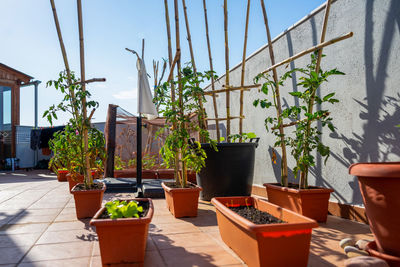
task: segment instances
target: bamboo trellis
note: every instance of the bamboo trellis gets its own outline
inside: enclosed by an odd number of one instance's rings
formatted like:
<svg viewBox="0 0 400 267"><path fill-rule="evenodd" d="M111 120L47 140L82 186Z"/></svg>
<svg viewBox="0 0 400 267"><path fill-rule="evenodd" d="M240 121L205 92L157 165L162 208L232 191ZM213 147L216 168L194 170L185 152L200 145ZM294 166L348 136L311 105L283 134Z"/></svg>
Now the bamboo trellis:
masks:
<svg viewBox="0 0 400 267"><path fill-rule="evenodd" d="M81 79L80 83L84 92L85 92L86 88L86 84L94 82L103 82L107 80L104 78L95 78L87 80L85 78L85 68L84 47L83 28L82 7L81 0L77 0L78 25L79 31L80 55L80 61ZM71 74L67 55L57 14L55 5L54 0L49 0L52 8L53 16L56 28L65 67L66 68L68 84L70 86L72 85ZM86 97L83 97L82 102L83 115L84 123L90 123L95 110L93 109L87 118L86 101ZM86 157L85 162L85 173L84 171L85 180L91 182L92 178L90 168L89 159L90 158ZM84 151L86 155L88 148L88 130L85 126L84 129L83 135L84 141ZM74 99L74 91L70 90L71 98ZM77 111L78 110L74 109L76 118L78 117Z"/></svg>

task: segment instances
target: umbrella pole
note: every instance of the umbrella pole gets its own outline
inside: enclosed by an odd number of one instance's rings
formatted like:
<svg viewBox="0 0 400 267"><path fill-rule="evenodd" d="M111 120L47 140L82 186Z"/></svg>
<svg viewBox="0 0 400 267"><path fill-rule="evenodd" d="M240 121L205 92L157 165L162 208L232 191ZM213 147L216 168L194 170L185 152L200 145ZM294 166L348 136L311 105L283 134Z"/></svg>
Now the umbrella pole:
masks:
<svg viewBox="0 0 400 267"><path fill-rule="evenodd" d="M137 118L137 155L136 153L137 161L136 167L137 175L137 186L138 190L140 186L141 189L142 183L142 117L140 112L139 115ZM139 192L138 191L138 196L141 197L143 193L143 191Z"/></svg>

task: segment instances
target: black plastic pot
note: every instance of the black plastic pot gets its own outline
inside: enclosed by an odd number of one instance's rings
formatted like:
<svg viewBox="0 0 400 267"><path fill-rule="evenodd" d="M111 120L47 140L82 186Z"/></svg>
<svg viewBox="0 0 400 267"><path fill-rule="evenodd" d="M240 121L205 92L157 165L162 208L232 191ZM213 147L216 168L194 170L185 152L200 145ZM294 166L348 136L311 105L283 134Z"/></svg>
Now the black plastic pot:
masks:
<svg viewBox="0 0 400 267"><path fill-rule="evenodd" d="M201 145L207 155L205 162L205 165L197 175L197 184L204 189L200 193L200 199L208 201L214 197L233 196L250 196L253 182L255 155L255 150L258 145L258 138L255 138L256 142L242 143L219 143L217 146L218 152L213 149L210 144L206 143Z"/></svg>

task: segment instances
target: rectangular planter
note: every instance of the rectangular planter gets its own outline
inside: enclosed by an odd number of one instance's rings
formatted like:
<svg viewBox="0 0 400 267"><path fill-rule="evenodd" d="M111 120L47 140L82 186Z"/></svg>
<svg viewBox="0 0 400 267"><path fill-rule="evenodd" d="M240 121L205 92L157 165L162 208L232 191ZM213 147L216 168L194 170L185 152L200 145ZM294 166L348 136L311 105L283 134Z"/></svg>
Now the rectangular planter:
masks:
<svg viewBox="0 0 400 267"><path fill-rule="evenodd" d="M263 266L307 266L311 238L312 228L318 227L318 224L313 220L280 207L266 201L251 197L217 197L212 199L212 203L216 208L219 231L224 242L237 253L240 258L250 267ZM244 205L249 204L262 211L267 212L280 219L287 222L278 224L255 224L242 217L226 206L233 205Z"/></svg>
<svg viewBox="0 0 400 267"><path fill-rule="evenodd" d="M268 201L275 204L279 206L293 211L315 220L319 222L326 222L328 213L328 209L330 194L335 190L326 188L319 187L312 189L297 189L285 187L280 186L280 184L273 184L265 183L264 186L266 186Z"/></svg>
<svg viewBox="0 0 400 267"><path fill-rule="evenodd" d="M153 216L154 210L152 200L147 198L139 198L133 200L142 201L149 201L149 209L146 217L136 218L102 219L98 217L104 212L105 207L101 208L96 214L90 222L90 224L96 227L96 231L98 236L102 262L102 266L124 264L124 266L137 266L134 264L140 264L138 266L144 262L145 252L148 234L148 228Z"/></svg>

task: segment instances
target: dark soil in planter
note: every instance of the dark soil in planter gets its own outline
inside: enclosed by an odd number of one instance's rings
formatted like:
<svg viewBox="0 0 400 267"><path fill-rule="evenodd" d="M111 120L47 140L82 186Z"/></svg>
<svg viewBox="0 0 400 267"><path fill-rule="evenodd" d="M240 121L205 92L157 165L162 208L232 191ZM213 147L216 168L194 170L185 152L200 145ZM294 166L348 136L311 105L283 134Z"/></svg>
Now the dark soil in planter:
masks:
<svg viewBox="0 0 400 267"><path fill-rule="evenodd" d="M182 187L174 182L166 182L164 183L167 187L174 188L182 188ZM188 182L185 188L196 188L196 185L192 184L193 183Z"/></svg>
<svg viewBox="0 0 400 267"><path fill-rule="evenodd" d="M256 224L264 224L283 223L288 223L286 222L281 220L266 212L261 211L251 206L240 206L238 207L229 207L231 210L250 221Z"/></svg>
<svg viewBox="0 0 400 267"><path fill-rule="evenodd" d="M73 191L77 191L92 190L101 190L103 188L103 184L101 183L93 183L90 187L89 189L86 189L84 184L79 184L75 186L75 190Z"/></svg>
<svg viewBox="0 0 400 267"><path fill-rule="evenodd" d="M136 201L138 202L138 206L142 206L143 208L143 212L140 212L138 213L140 218L143 217L145 217L147 215L149 208L149 202L147 201ZM105 209L103 213L100 215L98 219L110 219L110 217L107 211L107 209Z"/></svg>

